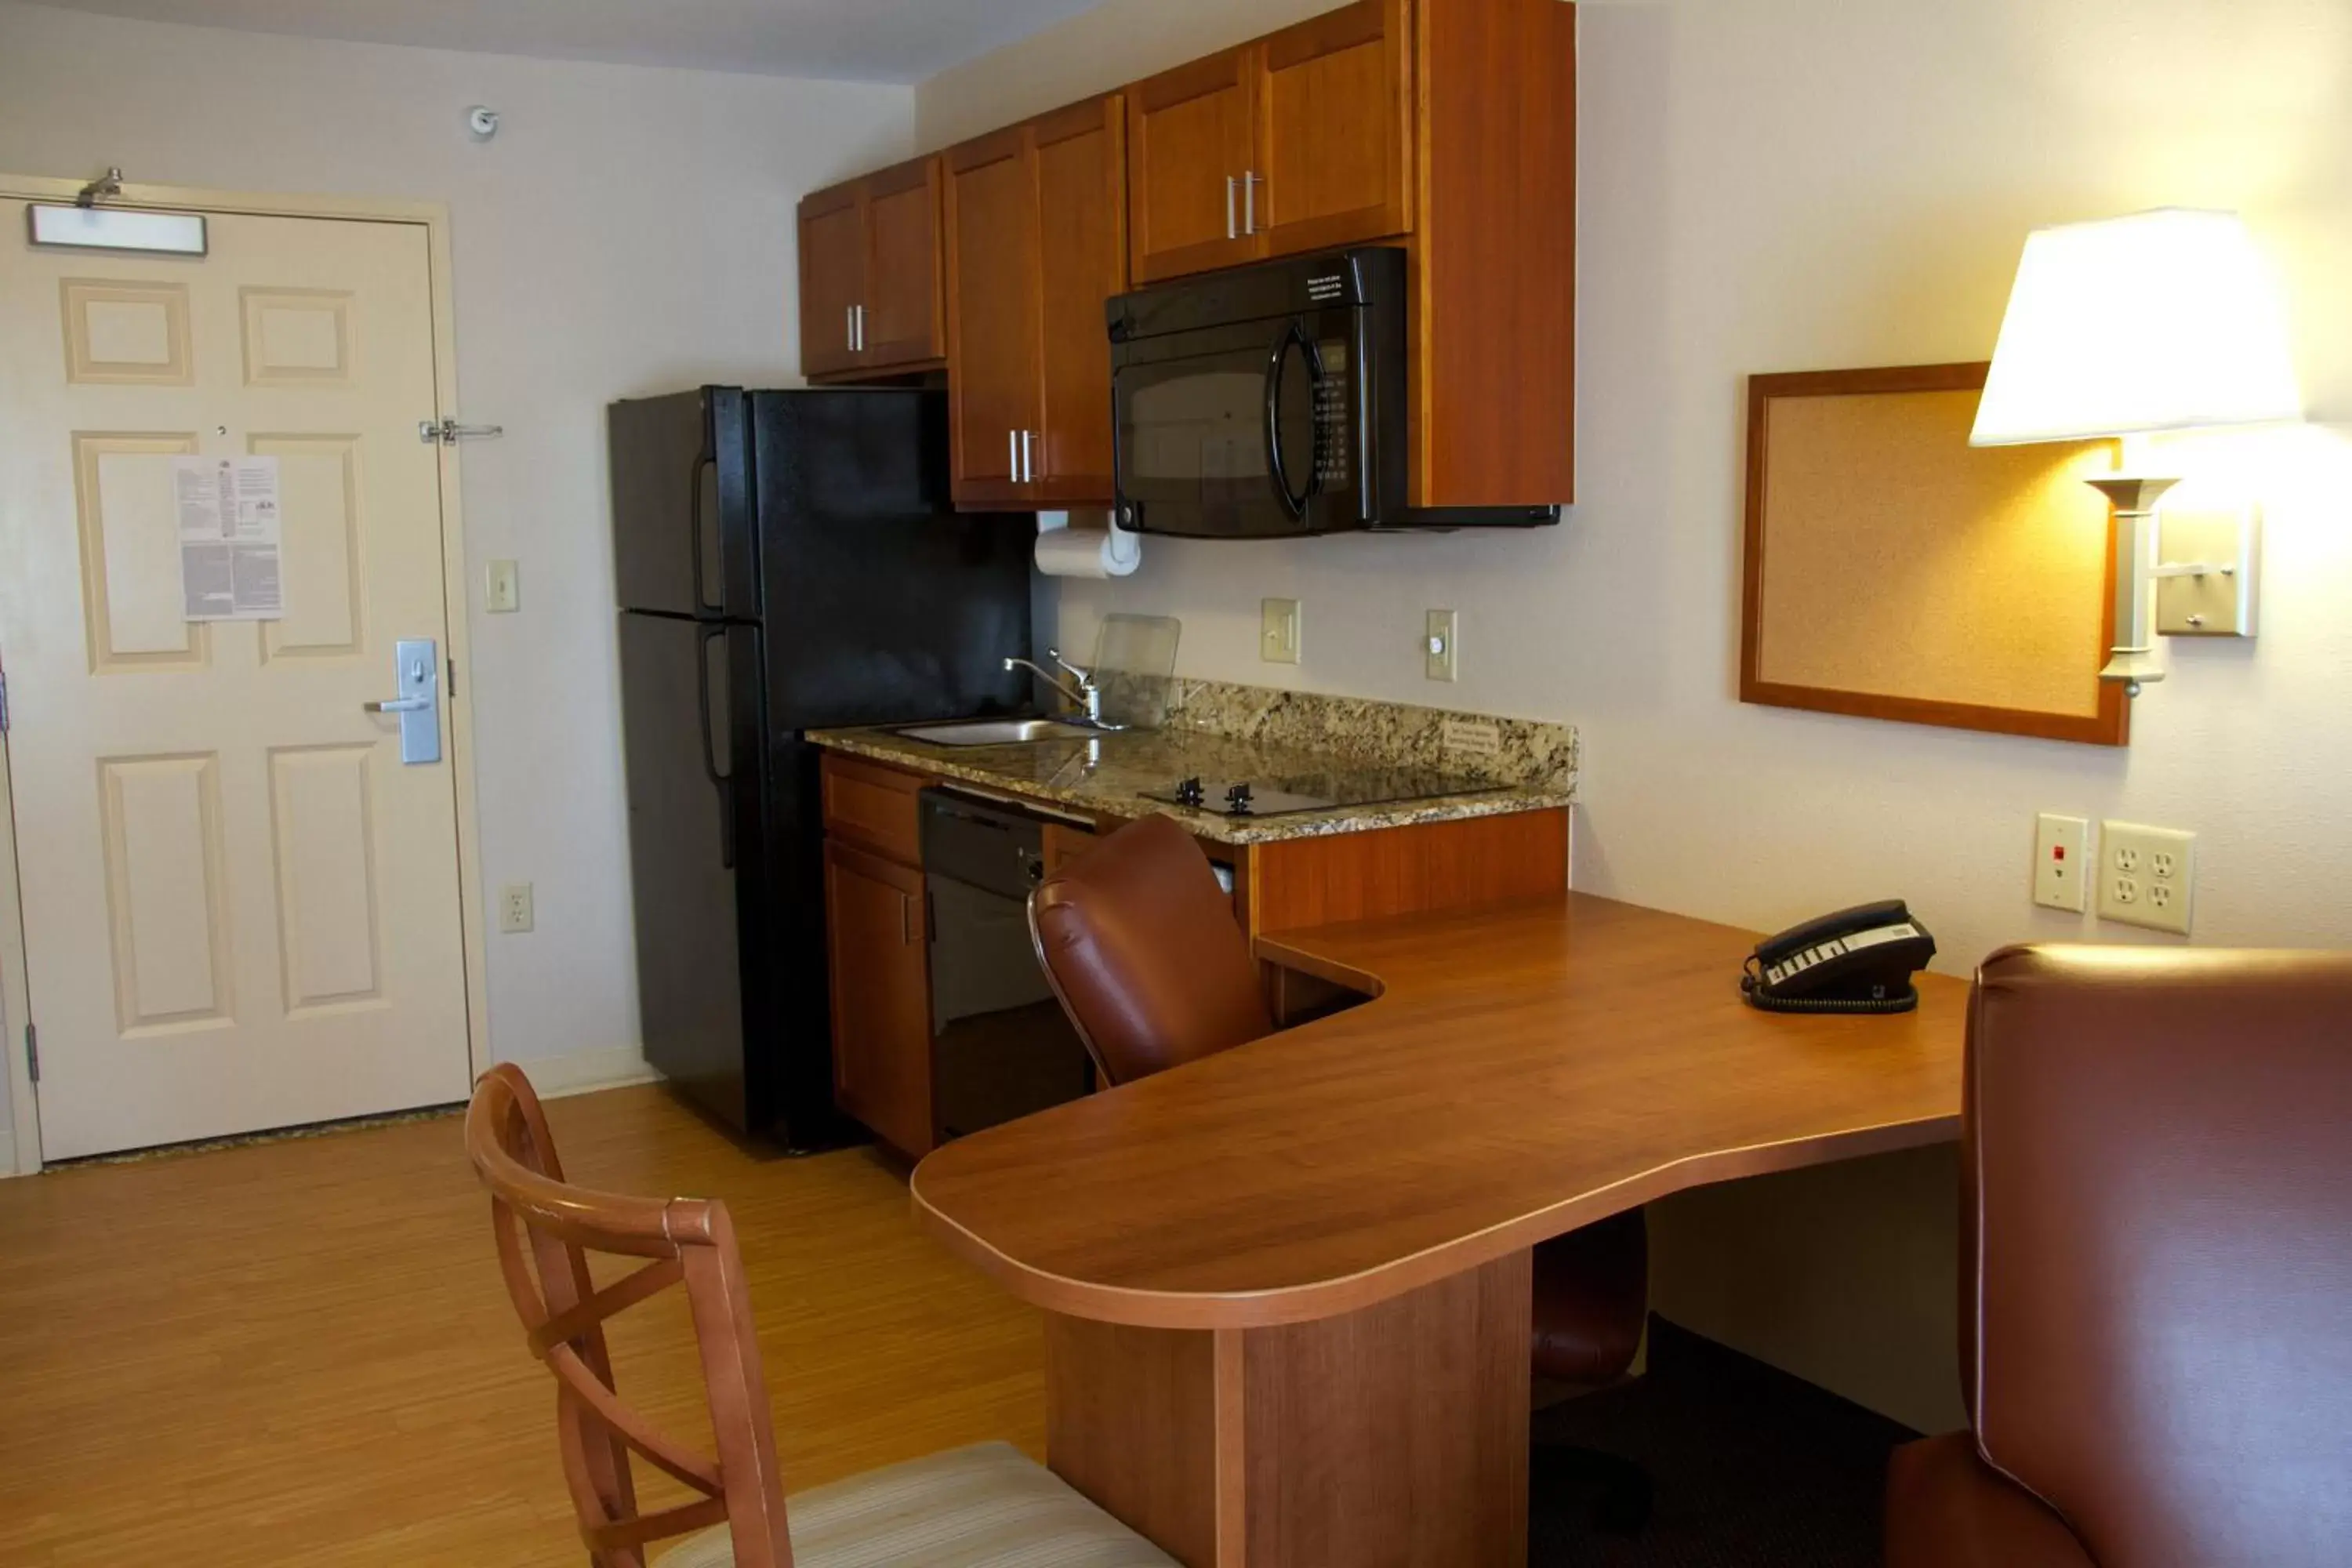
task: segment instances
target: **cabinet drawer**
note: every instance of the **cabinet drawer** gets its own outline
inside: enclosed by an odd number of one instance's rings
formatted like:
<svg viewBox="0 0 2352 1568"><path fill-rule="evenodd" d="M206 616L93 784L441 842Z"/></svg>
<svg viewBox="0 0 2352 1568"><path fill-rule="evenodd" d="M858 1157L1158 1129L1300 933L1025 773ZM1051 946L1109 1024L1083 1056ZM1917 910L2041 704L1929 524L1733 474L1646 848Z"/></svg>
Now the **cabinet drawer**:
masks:
<svg viewBox="0 0 2352 1568"><path fill-rule="evenodd" d="M918 792L929 782L920 775L828 753L822 763L823 813L827 832L911 867L920 863Z"/></svg>

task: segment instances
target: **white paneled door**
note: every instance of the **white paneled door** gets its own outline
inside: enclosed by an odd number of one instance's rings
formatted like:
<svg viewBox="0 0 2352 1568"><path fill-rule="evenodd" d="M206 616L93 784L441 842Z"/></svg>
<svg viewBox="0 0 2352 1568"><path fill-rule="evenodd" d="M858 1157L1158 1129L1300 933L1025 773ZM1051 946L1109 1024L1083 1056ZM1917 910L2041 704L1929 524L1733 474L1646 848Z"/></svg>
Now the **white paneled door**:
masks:
<svg viewBox="0 0 2352 1568"><path fill-rule="evenodd" d="M20 202L0 216L0 652L7 680L18 867L40 1074L37 1094L43 1155L49 1160L459 1100L470 1066L455 783L444 700L437 762L404 763L397 719L364 708L395 694L394 641L430 638L441 654L433 691L446 698L447 637L438 457L416 428L437 413L428 230L416 223L214 214L204 258L31 248ZM185 616L173 458L274 456L281 476L283 619L192 624Z"/></svg>

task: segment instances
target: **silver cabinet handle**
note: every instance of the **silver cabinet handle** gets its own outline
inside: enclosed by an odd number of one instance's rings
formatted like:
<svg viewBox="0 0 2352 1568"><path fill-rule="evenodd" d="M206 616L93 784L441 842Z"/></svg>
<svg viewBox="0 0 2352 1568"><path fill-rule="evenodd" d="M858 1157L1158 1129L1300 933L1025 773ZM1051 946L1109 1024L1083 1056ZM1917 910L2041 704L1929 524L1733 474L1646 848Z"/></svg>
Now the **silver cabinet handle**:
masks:
<svg viewBox="0 0 2352 1568"><path fill-rule="evenodd" d="M1008 427L1008 480L1018 483L1021 478L1020 466L1020 431Z"/></svg>
<svg viewBox="0 0 2352 1568"><path fill-rule="evenodd" d="M856 349L856 306L851 305L845 308L845 351L855 353Z"/></svg>
<svg viewBox="0 0 2352 1568"><path fill-rule="evenodd" d="M901 903L901 934L902 945L914 945L917 940L913 910L914 903L912 897L901 891L899 895Z"/></svg>
<svg viewBox="0 0 2352 1568"><path fill-rule="evenodd" d="M1260 179L1254 172L1244 172L1242 177L1244 203L1243 235L1255 235L1257 231L1255 211L1255 189Z"/></svg>
<svg viewBox="0 0 2352 1568"><path fill-rule="evenodd" d="M1239 237L1237 224L1235 194L1236 181L1235 176L1228 175L1225 180L1226 228L1228 240Z"/></svg>
<svg viewBox="0 0 2352 1568"><path fill-rule="evenodd" d="M440 665L436 639L400 639L394 646L396 697L362 704L368 712L397 716L399 722L402 763L411 765L436 763L441 760L438 679Z"/></svg>
<svg viewBox="0 0 2352 1568"><path fill-rule="evenodd" d="M1025 430L1022 433L1023 478L1025 483L1035 479L1034 467L1034 452L1035 432Z"/></svg>
<svg viewBox="0 0 2352 1568"><path fill-rule="evenodd" d="M862 353L867 349L866 326L866 310L862 303L855 307L856 327L856 349Z"/></svg>

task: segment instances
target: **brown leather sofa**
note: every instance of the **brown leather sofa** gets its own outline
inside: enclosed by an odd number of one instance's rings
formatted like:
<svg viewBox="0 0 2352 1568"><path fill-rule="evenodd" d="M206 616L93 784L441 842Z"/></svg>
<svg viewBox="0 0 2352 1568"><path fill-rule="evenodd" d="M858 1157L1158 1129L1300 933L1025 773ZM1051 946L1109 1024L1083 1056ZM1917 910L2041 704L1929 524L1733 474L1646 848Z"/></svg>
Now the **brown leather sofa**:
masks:
<svg viewBox="0 0 2352 1568"><path fill-rule="evenodd" d="M2335 1568L2352 1563L2352 954L2039 946L2000 952L1981 967L1971 1014L1965 1101L1961 1372L1974 1430L1906 1446L1890 1465L1885 1539L1887 1568Z"/></svg>

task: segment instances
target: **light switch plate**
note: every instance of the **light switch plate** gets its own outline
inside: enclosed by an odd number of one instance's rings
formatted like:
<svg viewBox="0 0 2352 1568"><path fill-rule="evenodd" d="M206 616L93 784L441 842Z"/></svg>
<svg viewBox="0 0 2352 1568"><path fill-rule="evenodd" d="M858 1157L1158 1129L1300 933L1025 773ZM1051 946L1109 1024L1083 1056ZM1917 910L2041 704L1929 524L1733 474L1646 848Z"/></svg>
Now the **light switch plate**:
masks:
<svg viewBox="0 0 2352 1568"><path fill-rule="evenodd" d="M1458 678L1458 615L1453 609L1432 609L1426 612L1424 648L1426 679L1454 683Z"/></svg>
<svg viewBox="0 0 2352 1568"><path fill-rule="evenodd" d="M2159 569L2196 564L2226 569L2158 578L2156 595L2156 627L2160 635L2181 637L2252 637L2255 636L2260 562L2260 517L2258 509L2249 504L2233 507L2167 508L2161 512L2156 563Z"/></svg>
<svg viewBox="0 0 2352 1568"><path fill-rule="evenodd" d="M1267 598L1262 600L1261 659L1266 662L1298 664L1300 657L1301 629L1300 602L1295 599Z"/></svg>
<svg viewBox="0 0 2352 1568"><path fill-rule="evenodd" d="M2102 919L2185 935L2190 931L2193 901L2195 835L2189 832L2107 820L2101 825L2098 913Z"/></svg>
<svg viewBox="0 0 2352 1568"><path fill-rule="evenodd" d="M509 559L489 561L486 569L485 607L488 614L515 613L520 607L519 566L516 561Z"/></svg>
<svg viewBox="0 0 2352 1568"><path fill-rule="evenodd" d="M2087 852L2088 819L2044 813L2037 817L2032 900L2038 906L2078 914L2087 908L2087 887L2093 869Z"/></svg>

